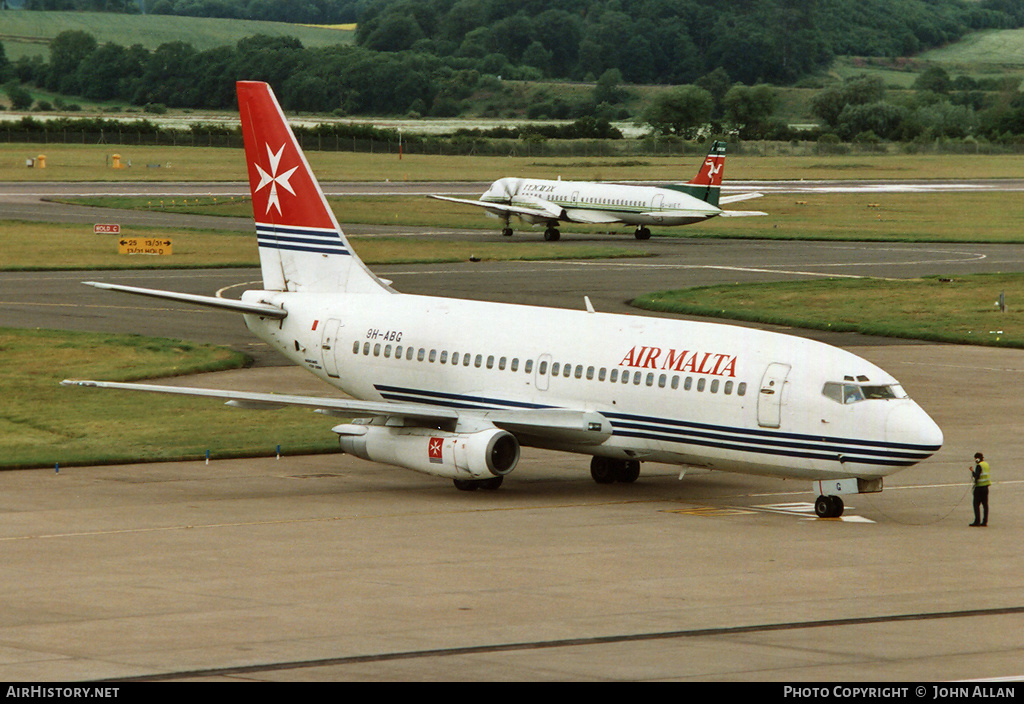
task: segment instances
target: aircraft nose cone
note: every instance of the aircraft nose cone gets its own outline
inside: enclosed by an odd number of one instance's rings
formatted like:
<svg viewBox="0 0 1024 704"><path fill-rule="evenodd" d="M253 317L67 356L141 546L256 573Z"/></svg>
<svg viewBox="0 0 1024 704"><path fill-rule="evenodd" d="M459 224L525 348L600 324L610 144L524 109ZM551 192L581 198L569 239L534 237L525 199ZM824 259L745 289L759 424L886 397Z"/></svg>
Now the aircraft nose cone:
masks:
<svg viewBox="0 0 1024 704"><path fill-rule="evenodd" d="M913 445L929 450L926 456L930 456L940 448L943 442L943 434L940 428L928 414L915 403L911 402L897 405L890 409L886 419L886 438L890 442Z"/></svg>

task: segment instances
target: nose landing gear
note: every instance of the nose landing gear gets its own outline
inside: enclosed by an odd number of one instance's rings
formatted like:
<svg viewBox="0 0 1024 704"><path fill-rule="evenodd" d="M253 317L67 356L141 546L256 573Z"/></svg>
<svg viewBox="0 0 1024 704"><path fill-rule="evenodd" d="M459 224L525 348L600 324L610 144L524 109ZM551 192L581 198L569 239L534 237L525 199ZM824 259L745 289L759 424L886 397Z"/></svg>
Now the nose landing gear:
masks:
<svg viewBox="0 0 1024 704"><path fill-rule="evenodd" d="M820 518L837 518L841 516L844 510L844 504L840 496L830 495L831 496L819 495L815 502L815 514Z"/></svg>

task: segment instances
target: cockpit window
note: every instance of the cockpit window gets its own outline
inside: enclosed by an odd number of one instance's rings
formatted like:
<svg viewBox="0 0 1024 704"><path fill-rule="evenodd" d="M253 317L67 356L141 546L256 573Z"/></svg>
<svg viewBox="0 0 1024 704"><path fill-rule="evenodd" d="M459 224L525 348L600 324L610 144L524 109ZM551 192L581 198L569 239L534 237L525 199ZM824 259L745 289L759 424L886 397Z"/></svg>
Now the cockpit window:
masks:
<svg viewBox="0 0 1024 704"><path fill-rule="evenodd" d="M866 400L883 400L907 398L907 395L900 385L896 384L884 385L875 385L848 383L826 382L821 393L839 404L851 404Z"/></svg>

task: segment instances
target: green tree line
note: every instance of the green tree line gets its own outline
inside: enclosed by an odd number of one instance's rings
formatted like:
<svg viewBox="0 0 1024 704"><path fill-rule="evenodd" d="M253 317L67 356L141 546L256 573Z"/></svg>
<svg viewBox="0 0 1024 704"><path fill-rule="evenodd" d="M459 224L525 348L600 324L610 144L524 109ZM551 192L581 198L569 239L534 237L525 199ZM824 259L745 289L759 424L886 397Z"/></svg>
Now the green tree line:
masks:
<svg viewBox="0 0 1024 704"><path fill-rule="evenodd" d="M627 83L689 84L719 67L734 80L751 86L759 82L787 85L827 67L836 55L897 57L953 42L972 30L1024 26L1024 4L1017 0L676 0L564 0L554 5L544 0L268 0L88 0L27 0L27 8L117 11L154 13L312 23L358 22L357 41L362 48L378 52L413 53L494 75L582 80L594 80L610 69L618 70Z"/></svg>
<svg viewBox="0 0 1024 704"><path fill-rule="evenodd" d="M826 67L835 55L903 56L954 41L970 31L983 28L1020 26L1020 2L949 0L719 0L564 0L554 5L544 0L381 0L367 6L358 19L357 40L361 46L381 51L414 50L440 56L473 57L494 64L531 67L543 78L595 79L608 69L618 69L628 83L688 84L719 67L733 79L748 85L763 82L785 85Z"/></svg>

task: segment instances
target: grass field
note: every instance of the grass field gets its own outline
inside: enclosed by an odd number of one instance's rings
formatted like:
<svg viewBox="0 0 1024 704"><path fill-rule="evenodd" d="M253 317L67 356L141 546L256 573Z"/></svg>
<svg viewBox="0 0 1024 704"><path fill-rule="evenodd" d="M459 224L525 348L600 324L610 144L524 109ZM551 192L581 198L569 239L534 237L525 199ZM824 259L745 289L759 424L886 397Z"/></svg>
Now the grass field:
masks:
<svg viewBox="0 0 1024 704"><path fill-rule="evenodd" d="M90 225L0 221L0 270L56 270L187 268L206 267L258 267L259 263L254 233L224 230L188 230L157 228L123 228L121 235L95 235ZM352 241L361 258L369 264L424 263L466 261L472 257L481 260L502 260L583 259L645 256L643 252L615 247L613 243L570 249L546 242L445 242L414 238L366 238L353 237ZM171 240L173 254L169 256L120 254L118 244L120 237L140 237Z"/></svg>
<svg viewBox="0 0 1024 704"><path fill-rule="evenodd" d="M801 195L772 195L747 204L769 213L766 217L720 219L685 227L651 228L655 235L689 237L828 240L845 241L1024 243L1024 208L1017 193L966 192L962 193L832 193ZM419 196L396 196L376 197L354 196L329 199L332 207L342 223L449 228L475 228L497 230L498 222L485 217L478 209ZM70 201L94 206L247 217L251 215L249 199L230 200L207 198L158 202L142 198L114 198L102 197ZM610 227L567 224L561 228L566 232L606 233ZM539 231L520 227L523 237L539 236ZM611 228L619 237L631 235L629 228Z"/></svg>
<svg viewBox="0 0 1024 704"><path fill-rule="evenodd" d="M681 182L693 178L704 156L671 157L597 158L500 156L451 156L379 154L310 151L305 154L320 181L489 181L506 176L584 180ZM199 147L57 144L22 144L0 143L0 171L5 181L122 181L126 182L193 181L244 181L246 172L242 149ZM922 155L794 156L774 153L767 155L727 154L725 181L750 180L891 179L973 179L1024 178L1024 155ZM26 168L26 159L46 155L46 168ZM132 168L111 169L111 155L117 153Z"/></svg>
<svg viewBox="0 0 1024 704"><path fill-rule="evenodd" d="M271 455L280 443L283 452L314 452L334 449L337 444L329 430L338 420L320 417L307 410L285 409L269 413L239 411L208 400L58 386L63 378L96 378L122 381L239 367L246 359L227 349L152 338L57 331L0 329L0 396L0 467L5 468L202 458L208 449L213 457Z"/></svg>
<svg viewBox="0 0 1024 704"><path fill-rule="evenodd" d="M354 43L354 31L350 28L335 28L284 23L174 16L169 15L151 16L109 13L39 11L0 11L0 37L7 56L12 62L23 56L39 56L49 59L48 42L61 31L76 30L85 31L95 36L99 44L111 42L126 46L138 43L151 50L164 43L186 39L198 50L234 44L241 38L258 34L273 36L295 36L307 47Z"/></svg>
<svg viewBox="0 0 1024 704"><path fill-rule="evenodd" d="M909 280L847 279L702 287L648 294L634 300L633 305L646 309L814 329L965 344L1024 347L1024 274L986 274L961 277L933 277ZM997 305L1001 292L1008 302L1007 312L1001 312Z"/></svg>
<svg viewBox="0 0 1024 704"><path fill-rule="evenodd" d="M1024 29L1008 29L1006 30L987 30L970 33L957 43L920 53L916 58L920 60L944 65L947 70L955 72L963 71L972 74L977 71L999 71L1009 69L1024 72Z"/></svg>

